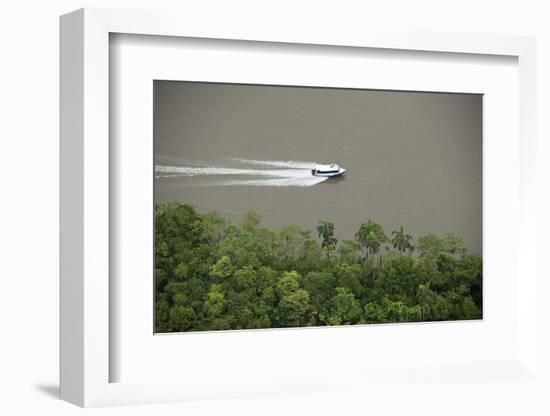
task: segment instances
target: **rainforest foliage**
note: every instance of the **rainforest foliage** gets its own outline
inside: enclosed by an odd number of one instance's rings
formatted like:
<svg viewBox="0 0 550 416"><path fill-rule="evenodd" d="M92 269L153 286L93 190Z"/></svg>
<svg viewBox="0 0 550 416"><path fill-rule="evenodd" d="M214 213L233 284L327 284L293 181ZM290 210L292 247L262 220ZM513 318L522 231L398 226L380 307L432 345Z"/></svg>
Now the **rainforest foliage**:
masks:
<svg viewBox="0 0 550 416"><path fill-rule="evenodd" d="M241 223L235 225L216 212L201 214L192 205L175 203L157 204L155 213L155 332L172 332L261 328L479 319L482 315L482 259L468 252L462 239L452 234L441 236L430 234L414 239L402 227L387 234L381 225L370 219L360 225L353 239L338 241L335 237L335 225L328 221L319 221L314 237L311 231L290 224L277 231L261 227L260 216L250 211Z"/></svg>

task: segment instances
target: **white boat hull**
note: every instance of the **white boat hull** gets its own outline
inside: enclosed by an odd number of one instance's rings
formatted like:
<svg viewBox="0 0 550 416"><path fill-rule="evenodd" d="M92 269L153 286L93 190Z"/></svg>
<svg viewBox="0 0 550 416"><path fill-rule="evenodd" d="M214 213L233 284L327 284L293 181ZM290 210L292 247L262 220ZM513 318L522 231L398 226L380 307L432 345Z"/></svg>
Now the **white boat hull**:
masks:
<svg viewBox="0 0 550 416"><path fill-rule="evenodd" d="M313 169L312 171L312 175L318 177L336 177L340 176L344 174L346 170L341 168L337 170L339 171L331 172L318 172L317 170Z"/></svg>

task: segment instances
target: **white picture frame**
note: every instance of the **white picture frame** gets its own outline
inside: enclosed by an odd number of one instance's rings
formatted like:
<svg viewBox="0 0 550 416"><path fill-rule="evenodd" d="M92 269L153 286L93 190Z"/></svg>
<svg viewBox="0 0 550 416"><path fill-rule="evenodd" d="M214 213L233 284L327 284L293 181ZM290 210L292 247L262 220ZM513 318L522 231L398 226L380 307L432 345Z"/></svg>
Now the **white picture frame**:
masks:
<svg viewBox="0 0 550 416"><path fill-rule="evenodd" d="M61 17L61 331L60 348L61 398L82 407L178 401L200 398L235 397L268 394L320 392L347 389L351 386L340 381L351 375L355 385L394 384L394 378L412 374L424 380L433 380L436 374L452 379L479 384L484 378L480 374L503 374L506 380L537 383L536 286L535 251L532 246L536 238L535 197L535 40L529 37L462 33L382 32L365 30L360 33L328 33L321 28L308 31L259 24L251 21L249 26L234 27L230 22L220 21L206 27L185 15L97 9L83 9ZM112 219L109 206L110 173L113 169L109 155L109 36L113 33L267 42L344 47L375 48L460 54L504 55L517 58L519 69L519 199L518 266L523 272L517 295L518 352L505 360L455 364L421 365L403 373L390 368L371 369L367 372L347 369L333 370L329 378L319 378L317 374L282 374L263 380L253 380L248 383L232 383L235 374L223 374L215 381L198 377L182 381L110 382L110 366L117 357L110 348L110 274L109 231ZM338 336L333 330L328 336Z"/></svg>

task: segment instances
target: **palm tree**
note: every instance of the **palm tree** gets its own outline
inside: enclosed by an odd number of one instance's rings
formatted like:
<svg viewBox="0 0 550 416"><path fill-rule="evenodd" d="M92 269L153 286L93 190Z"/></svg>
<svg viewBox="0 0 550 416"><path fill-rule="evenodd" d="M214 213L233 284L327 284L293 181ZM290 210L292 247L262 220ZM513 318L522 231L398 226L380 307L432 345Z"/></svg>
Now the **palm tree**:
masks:
<svg viewBox="0 0 550 416"><path fill-rule="evenodd" d="M330 252L336 248L337 240L334 236L334 224L328 221L320 220L317 227L318 235L322 240L321 247L326 250L327 256L327 260Z"/></svg>
<svg viewBox="0 0 550 416"><path fill-rule="evenodd" d="M410 234L405 234L404 229L401 225L399 231L392 231L392 235L393 237L391 241L393 247L398 249L401 255L407 251L408 249L410 254L414 248L412 244L411 245L412 237Z"/></svg>
<svg viewBox="0 0 550 416"><path fill-rule="evenodd" d="M363 247L365 251L365 257L366 259L369 255L373 255L379 252L380 246L384 243L388 241L388 237L385 235L383 227L379 224L369 219L367 223L361 224L359 231L354 235L362 248Z"/></svg>

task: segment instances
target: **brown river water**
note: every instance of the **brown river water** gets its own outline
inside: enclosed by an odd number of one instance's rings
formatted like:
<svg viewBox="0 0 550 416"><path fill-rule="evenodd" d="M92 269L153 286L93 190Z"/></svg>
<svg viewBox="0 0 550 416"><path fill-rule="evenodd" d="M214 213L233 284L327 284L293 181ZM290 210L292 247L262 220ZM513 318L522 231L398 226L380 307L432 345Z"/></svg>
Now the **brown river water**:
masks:
<svg viewBox="0 0 550 416"><path fill-rule="evenodd" d="M454 233L462 237L471 251L480 255L482 248L482 95L268 86L167 81L155 81L155 202L177 201L194 203L201 212L216 210L238 221L249 209L260 214L264 226L277 227L292 223L314 231L320 219L333 221L338 239L353 238L361 223L371 218L383 225L388 235L401 225L415 238L426 233ZM326 179L312 176L310 171L317 163L335 162L347 170L343 177Z"/></svg>

